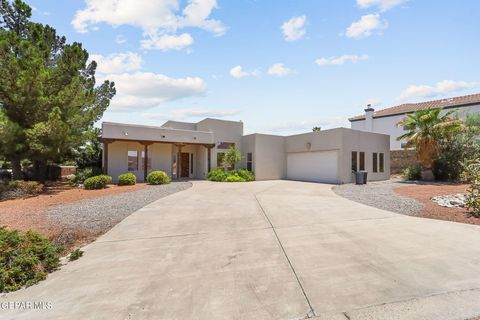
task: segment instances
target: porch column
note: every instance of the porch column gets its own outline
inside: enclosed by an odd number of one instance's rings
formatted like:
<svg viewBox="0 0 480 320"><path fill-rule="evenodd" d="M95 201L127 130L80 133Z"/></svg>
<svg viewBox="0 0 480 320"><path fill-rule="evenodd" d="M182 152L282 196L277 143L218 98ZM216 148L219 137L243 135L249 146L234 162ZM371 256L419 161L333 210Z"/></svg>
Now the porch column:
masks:
<svg viewBox="0 0 480 320"><path fill-rule="evenodd" d="M148 181L147 180L148 170L148 146L151 144L147 143L143 143L144 147L144 165L143 163L144 169L144 182Z"/></svg>
<svg viewBox="0 0 480 320"><path fill-rule="evenodd" d="M211 171L211 147L207 147L207 173Z"/></svg>
<svg viewBox="0 0 480 320"><path fill-rule="evenodd" d="M104 174L108 174L108 158L109 152L108 147L109 145L112 141L105 139L103 141L103 167L102 172L103 170Z"/></svg>
<svg viewBox="0 0 480 320"><path fill-rule="evenodd" d="M183 145L179 144L177 146L178 151L177 156L177 180L180 180L181 176L181 158L182 146Z"/></svg>

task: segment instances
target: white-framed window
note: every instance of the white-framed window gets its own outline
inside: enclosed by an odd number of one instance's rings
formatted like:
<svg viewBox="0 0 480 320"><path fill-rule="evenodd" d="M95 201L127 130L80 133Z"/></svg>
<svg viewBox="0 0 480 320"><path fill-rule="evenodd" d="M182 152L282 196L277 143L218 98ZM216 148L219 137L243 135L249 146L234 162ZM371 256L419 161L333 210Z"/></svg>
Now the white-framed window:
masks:
<svg viewBox="0 0 480 320"><path fill-rule="evenodd" d="M375 173L379 172L378 171L378 153L373 153L372 156L372 171Z"/></svg>
<svg viewBox="0 0 480 320"><path fill-rule="evenodd" d="M252 172L253 168L253 154L251 153L247 153L247 170L251 172Z"/></svg>

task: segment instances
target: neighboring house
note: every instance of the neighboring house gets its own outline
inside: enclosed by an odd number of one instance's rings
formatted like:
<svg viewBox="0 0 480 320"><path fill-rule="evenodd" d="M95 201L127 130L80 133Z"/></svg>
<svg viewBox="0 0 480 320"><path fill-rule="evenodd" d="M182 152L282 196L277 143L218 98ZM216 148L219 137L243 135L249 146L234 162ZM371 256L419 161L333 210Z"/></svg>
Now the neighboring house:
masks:
<svg viewBox="0 0 480 320"><path fill-rule="evenodd" d="M476 113L480 112L480 94L475 94L450 98L417 103L408 103L377 111L370 107L365 110L365 114L353 117L349 119L352 129L368 131L390 135L390 145L392 150L399 150L404 147L405 141L397 141L396 138L404 133L404 129L396 125L408 114L418 110L430 108L442 108L446 110L458 110L458 117L463 118L468 114Z"/></svg>
<svg viewBox="0 0 480 320"><path fill-rule="evenodd" d="M222 166L223 156L230 146L236 147L242 153L242 161L236 166L254 172L257 180L284 179L333 183L346 183L354 181L352 171L365 170L369 172L369 180L389 180L390 172L389 136L344 128L339 128L289 136L283 136L260 134L243 135L243 123L208 118L196 123L169 121L159 127L105 122L102 125L102 139L104 146L104 157L103 161L104 171L115 179L122 173L133 172L139 181L144 181L147 174L153 170L163 170L175 179L183 178L206 179L209 170Z"/></svg>

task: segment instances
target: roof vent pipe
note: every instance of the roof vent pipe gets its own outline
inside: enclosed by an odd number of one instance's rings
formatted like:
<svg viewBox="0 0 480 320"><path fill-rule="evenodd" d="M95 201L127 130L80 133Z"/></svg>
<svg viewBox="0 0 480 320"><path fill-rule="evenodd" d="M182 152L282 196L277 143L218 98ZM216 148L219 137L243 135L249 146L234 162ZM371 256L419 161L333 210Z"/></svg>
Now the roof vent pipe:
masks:
<svg viewBox="0 0 480 320"><path fill-rule="evenodd" d="M368 104L366 109L365 110L365 131L373 132L373 119L374 111L375 111L371 106L371 104Z"/></svg>

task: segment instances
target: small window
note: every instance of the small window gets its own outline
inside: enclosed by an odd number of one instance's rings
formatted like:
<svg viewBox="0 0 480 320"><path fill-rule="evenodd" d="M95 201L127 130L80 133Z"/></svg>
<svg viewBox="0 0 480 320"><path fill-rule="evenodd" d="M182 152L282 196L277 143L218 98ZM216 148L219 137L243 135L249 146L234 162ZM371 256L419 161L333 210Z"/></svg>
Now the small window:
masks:
<svg viewBox="0 0 480 320"><path fill-rule="evenodd" d="M247 153L247 170L251 172L252 172L253 164L253 157L252 153Z"/></svg>
<svg viewBox="0 0 480 320"><path fill-rule="evenodd" d="M132 151L128 151L128 171L138 171L138 151L134 150Z"/></svg>
<svg viewBox="0 0 480 320"><path fill-rule="evenodd" d="M382 172L383 174L384 170L384 153L379 153L379 166L380 172Z"/></svg>
<svg viewBox="0 0 480 320"><path fill-rule="evenodd" d="M145 159L144 161L145 157L145 152L143 151L141 151L141 164L142 170L145 170ZM148 154L147 165L147 169L150 170L151 170L151 157L149 152Z"/></svg>
<svg viewBox="0 0 480 320"><path fill-rule="evenodd" d="M224 161L225 153L221 152L220 152L218 153L217 154L217 167L220 167L218 168L224 167Z"/></svg>
<svg viewBox="0 0 480 320"><path fill-rule="evenodd" d="M377 173L378 171L378 155L377 153L373 153L372 160L372 166L373 164L372 168L374 173Z"/></svg>
<svg viewBox="0 0 480 320"><path fill-rule="evenodd" d="M351 158L351 164L352 172L356 172L358 171L357 164L357 153L356 151L352 151Z"/></svg>
<svg viewBox="0 0 480 320"><path fill-rule="evenodd" d="M359 154L360 158L360 162L359 167L360 171L365 171L365 152L360 152Z"/></svg>

